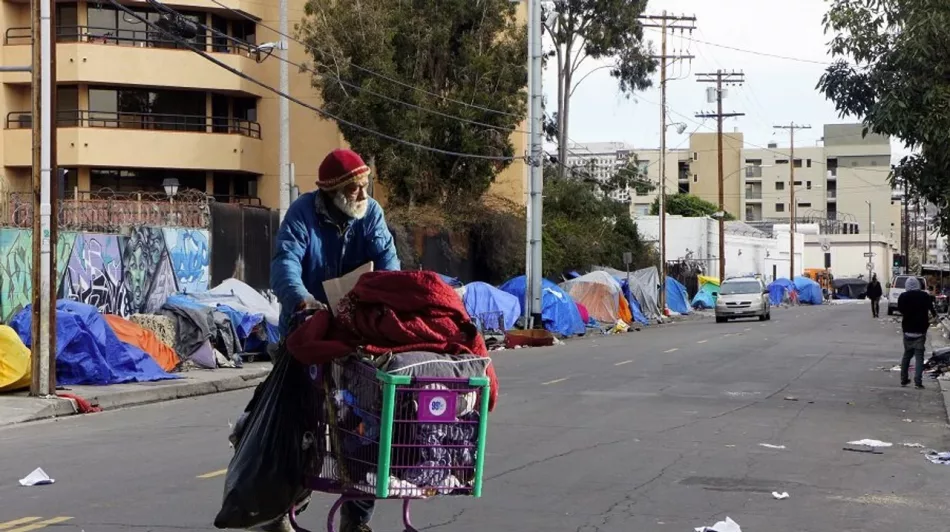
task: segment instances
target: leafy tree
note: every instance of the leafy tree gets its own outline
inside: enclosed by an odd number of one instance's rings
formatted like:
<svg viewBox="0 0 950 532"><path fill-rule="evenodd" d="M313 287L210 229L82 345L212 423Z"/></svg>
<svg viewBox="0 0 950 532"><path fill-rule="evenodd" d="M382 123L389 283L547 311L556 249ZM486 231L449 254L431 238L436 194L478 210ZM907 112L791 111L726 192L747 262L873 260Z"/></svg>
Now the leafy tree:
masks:
<svg viewBox="0 0 950 532"><path fill-rule="evenodd" d="M543 246L543 265L545 275L556 278L565 270L588 268L593 265L601 265L624 269L623 256L625 252L633 253L635 267L652 264L655 258L652 245L643 241L630 215L626 204L603 197L596 185L588 181L558 177L556 167L546 167L545 176Z"/></svg>
<svg viewBox="0 0 950 532"><path fill-rule="evenodd" d="M608 59L613 62L608 66L611 76L617 79L621 93L629 96L633 92L647 88L651 85L650 75L657 69L649 44L643 41L643 28L639 18L647 6L647 0L554 0L553 6L544 11L545 28L554 45L549 55L555 57L558 75L557 99L557 112L552 115L556 121L553 127L557 134L559 149L558 160L562 162L567 160L570 99L577 87L587 76L575 80L575 75L587 59L601 60ZM560 177L566 174L561 166Z"/></svg>
<svg viewBox="0 0 950 532"><path fill-rule="evenodd" d="M340 118L394 137L448 151L507 157L516 155L509 135L523 121L526 109L527 55L526 28L515 20L515 6L507 0L441 0L437 2L308 0L304 20L296 27L312 60L313 84L321 93L324 109ZM377 171L388 186L393 202L408 204L441 204L452 198L478 199L488 188L496 175L511 163L448 156L396 143L338 122L345 139L359 152L374 155ZM456 117L487 124L498 129L461 122ZM373 75L371 71L405 83L400 85ZM419 108L434 110L449 116L427 113ZM415 109L396 102L392 99L419 106Z"/></svg>
<svg viewBox="0 0 950 532"><path fill-rule="evenodd" d="M678 193L678 194L666 196L666 213L670 215L678 215L686 217L693 217L712 216L719 211L718 205L702 199L697 196L690 194ZM650 215L659 215L659 198L656 198L650 208ZM736 220L734 216L726 211L724 220Z"/></svg>
<svg viewBox="0 0 950 532"><path fill-rule="evenodd" d="M950 64L947 60L947 44L950 39L950 4L944 0L833 0L824 20L826 33L833 35L828 48L837 61L826 69L817 86L818 90L834 103L841 117L851 116L864 120L864 134L871 132L898 138L918 153L902 159L891 175L892 184L906 183L911 194L922 196L940 208L940 226L945 233L950 231L950 212L947 207L950 196L950 109L946 102L950 89Z"/></svg>
<svg viewBox="0 0 950 532"><path fill-rule="evenodd" d="M644 195L656 189L656 184L651 181L641 169L639 160L634 158L627 161L627 163L617 168L613 174L606 180L602 183L601 188L607 194L620 190L631 190L636 192L637 194Z"/></svg>

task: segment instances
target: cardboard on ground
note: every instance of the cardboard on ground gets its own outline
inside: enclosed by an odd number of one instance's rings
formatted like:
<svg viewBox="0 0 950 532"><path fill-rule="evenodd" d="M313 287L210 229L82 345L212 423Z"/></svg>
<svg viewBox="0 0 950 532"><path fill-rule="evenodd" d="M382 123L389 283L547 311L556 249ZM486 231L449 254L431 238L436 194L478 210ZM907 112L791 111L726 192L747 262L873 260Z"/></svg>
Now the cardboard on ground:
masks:
<svg viewBox="0 0 950 532"><path fill-rule="evenodd" d="M373 272L373 262L368 262L349 273L337 278L329 280L323 282L323 286L330 309L334 316L338 315L340 301L352 290L363 273Z"/></svg>

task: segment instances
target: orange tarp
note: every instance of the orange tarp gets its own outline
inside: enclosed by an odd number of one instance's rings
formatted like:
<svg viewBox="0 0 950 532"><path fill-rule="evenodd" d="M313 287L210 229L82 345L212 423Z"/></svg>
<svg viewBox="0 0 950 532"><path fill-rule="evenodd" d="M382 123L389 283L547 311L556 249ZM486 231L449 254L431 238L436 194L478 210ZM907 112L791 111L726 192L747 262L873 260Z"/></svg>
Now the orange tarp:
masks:
<svg viewBox="0 0 950 532"><path fill-rule="evenodd" d="M105 319L121 341L136 346L147 353L166 371L171 371L179 364L180 360L178 355L172 348L161 342L153 332L117 315L105 315Z"/></svg>
<svg viewBox="0 0 950 532"><path fill-rule="evenodd" d="M631 309L625 297L621 294L619 298L619 319L625 322L626 324L631 325L633 324L633 318Z"/></svg>

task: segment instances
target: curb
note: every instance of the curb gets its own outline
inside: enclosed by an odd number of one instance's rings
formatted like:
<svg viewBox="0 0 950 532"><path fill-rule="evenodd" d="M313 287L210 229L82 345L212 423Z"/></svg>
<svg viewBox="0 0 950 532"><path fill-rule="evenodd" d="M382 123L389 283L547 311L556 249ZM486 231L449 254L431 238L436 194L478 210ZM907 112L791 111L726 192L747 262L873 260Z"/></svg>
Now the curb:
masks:
<svg viewBox="0 0 950 532"><path fill-rule="evenodd" d="M83 399L105 411L174 400L252 388L263 382L271 369L267 368L256 372L224 378L220 380L199 382L184 382L180 384L155 387L147 387L144 383L141 389L98 395L84 395ZM79 410L75 400L66 398L51 398L46 400L48 404L34 413L10 423L0 422L0 427L15 425L78 414Z"/></svg>
<svg viewBox="0 0 950 532"><path fill-rule="evenodd" d="M950 381L944 381L937 378L937 382L942 396L948 423L950 423Z"/></svg>

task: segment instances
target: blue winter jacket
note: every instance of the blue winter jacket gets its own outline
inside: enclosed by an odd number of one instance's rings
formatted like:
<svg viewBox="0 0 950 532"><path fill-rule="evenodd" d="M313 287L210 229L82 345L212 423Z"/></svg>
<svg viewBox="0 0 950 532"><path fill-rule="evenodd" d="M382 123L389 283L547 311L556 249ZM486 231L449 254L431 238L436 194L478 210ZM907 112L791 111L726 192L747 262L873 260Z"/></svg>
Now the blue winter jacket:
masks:
<svg viewBox="0 0 950 532"><path fill-rule="evenodd" d="M367 213L362 219L349 221L342 226L332 218L324 202L324 196L318 191L301 195L289 208L280 227L271 264L270 283L281 304L280 331L282 336L286 334L289 320L298 305L310 295L320 302L328 303L322 284L326 280L333 279L350 272L368 262L373 261L375 271L392 271L401 269L393 238L386 224L381 206L370 198Z"/></svg>

